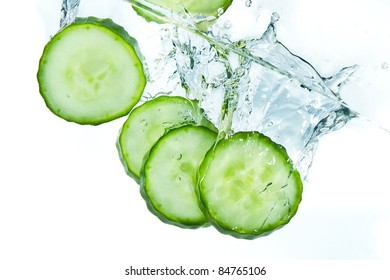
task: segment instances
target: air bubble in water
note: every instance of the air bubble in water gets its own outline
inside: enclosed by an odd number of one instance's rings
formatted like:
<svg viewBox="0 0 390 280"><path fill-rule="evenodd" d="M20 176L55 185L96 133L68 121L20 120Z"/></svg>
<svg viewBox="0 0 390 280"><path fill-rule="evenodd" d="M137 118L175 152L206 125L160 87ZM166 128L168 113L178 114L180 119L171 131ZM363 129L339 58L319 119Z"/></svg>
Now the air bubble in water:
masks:
<svg viewBox="0 0 390 280"><path fill-rule="evenodd" d="M181 160L182 158L182 154L178 152L176 152L172 155L172 159L177 160Z"/></svg>
<svg viewBox="0 0 390 280"><path fill-rule="evenodd" d="M226 29L230 29L232 25L230 21L228 20L223 23L223 28Z"/></svg>
<svg viewBox="0 0 390 280"><path fill-rule="evenodd" d="M252 0L246 0L245 4L247 7L251 7L252 3Z"/></svg>
<svg viewBox="0 0 390 280"><path fill-rule="evenodd" d="M140 122L143 126L147 126L148 124L148 123L146 119L142 119Z"/></svg>

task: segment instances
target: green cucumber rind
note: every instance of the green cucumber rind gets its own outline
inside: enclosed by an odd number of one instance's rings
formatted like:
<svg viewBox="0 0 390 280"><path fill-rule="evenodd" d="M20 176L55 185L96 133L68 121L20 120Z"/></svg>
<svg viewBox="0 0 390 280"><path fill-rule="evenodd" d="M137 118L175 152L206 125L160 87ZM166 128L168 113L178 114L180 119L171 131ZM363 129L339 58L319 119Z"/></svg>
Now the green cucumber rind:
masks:
<svg viewBox="0 0 390 280"><path fill-rule="evenodd" d="M142 168L139 182L140 188L140 193L146 203L148 210L163 222L167 224L176 226L181 228L190 229L195 229L203 227L209 227L210 225L206 216L205 215L204 220L197 223L190 223L175 221L165 215L160 211L158 209L153 203L148 194L147 187L148 182L147 181L147 175L145 171L147 167L148 161L159 147L160 141L164 140L164 137L176 133L179 129L184 129L189 126L195 126L190 124L191 125L185 125L174 128L169 130L161 137L159 139L153 146L147 154L144 159L143 167ZM201 126L196 126L197 128L201 128L206 130L215 134L215 138L217 138L217 133L207 127ZM196 186L194 186L195 190L196 193Z"/></svg>
<svg viewBox="0 0 390 280"><path fill-rule="evenodd" d="M147 22L155 22L161 24L167 23L166 19L160 17L139 7L132 5L133 8L139 16L143 17ZM233 1L234 0L226 0L228 1L224 1L223 6L218 8L223 10L224 13L228 8L229 8ZM205 16L213 16L217 18L222 14L217 10L203 14ZM208 22L201 22L198 24L201 28L201 30L203 30L209 25L213 24L215 22L213 21L209 21L211 22L206 21ZM187 12L193 16L200 15L201 13L197 11L192 12L190 8L186 7ZM178 12L177 10L174 10L170 7L165 7L162 5L155 3L152 2L154 1L148 1L146 2L150 2L155 5L159 5L164 8L172 10Z"/></svg>
<svg viewBox="0 0 390 280"><path fill-rule="evenodd" d="M198 202L200 207L207 218L209 223L221 233L241 239L248 239L250 240L261 237L266 236L288 224L295 215L297 211L302 198L303 186L300 174L297 169L294 169L286 150L283 146L277 144L268 137L258 132L250 131L252 132L238 132L225 138L219 139L211 149L206 154L203 161L199 167L196 191L198 198ZM228 225L213 218L207 207L207 200L202 194L202 179L209 166L211 161L213 160L216 149L218 149L218 145L233 138L244 139L249 135L254 135L261 138L269 144L267 145L273 145L291 166L291 171L289 179L296 181L297 194L295 198L296 203L290 208L289 216L285 219L281 219L278 223L274 224L272 228L259 232L237 232Z"/></svg>
<svg viewBox="0 0 390 280"><path fill-rule="evenodd" d="M116 143L115 143L119 158L120 161L124 169L126 174L130 177L138 184L140 183L140 178L132 171L131 171L129 167L126 159L123 152L120 142L121 134L122 136L123 127L121 127L119 131L119 133L117 137Z"/></svg>
<svg viewBox="0 0 390 280"><path fill-rule="evenodd" d="M140 181L140 172L142 169L142 165L139 171L134 169L131 163L131 158L127 158L124 153L123 148L125 146L126 136L126 131L130 125L133 119L137 118L137 114L141 114L145 110L152 110L154 106L158 105L159 103L170 102L174 102L179 103L192 108L196 111L199 110L199 120L195 123L182 120L184 121L176 124L169 129L171 129L185 125L194 124L206 127L216 132L218 131L216 127L208 120L203 116L203 112L198 105L198 101L179 96L167 96L163 95L147 101L139 106L135 107L130 113L127 119L121 128L117 139L116 144L120 160L128 176L132 177L138 184ZM161 133L159 137L163 136L167 131ZM147 152L144 157L147 156Z"/></svg>
<svg viewBox="0 0 390 280"><path fill-rule="evenodd" d="M44 47L39 63L37 74L38 87L40 95L41 95L47 107L51 112L64 120L82 125L98 125L112 121L128 114L135 105L137 104L141 97L146 84L146 79L144 65L144 60L136 39L130 36L125 29L108 18L103 19L91 16L84 18L79 17L74 20L74 22L66 26L57 32ZM73 117L69 115L64 115L51 104L50 95L47 95L43 76L44 74L44 65L47 58L46 57L55 42L60 39L63 34L69 30L66 29L79 25L89 25L97 25L101 28L106 28L117 35L134 51L135 55L133 58L139 66L139 84L138 93L136 96L136 102L129 103L128 106L110 116L105 116L99 119L92 119L88 118L82 119Z"/></svg>
<svg viewBox="0 0 390 280"><path fill-rule="evenodd" d="M131 36L129 34L124 27L120 25L115 23L112 19L108 18L99 18L91 16L89 17L77 17L72 24L72 25L83 24L92 24L105 27L119 36L125 40L128 44L132 46L138 57L142 66L144 65L144 57L141 51L140 50L139 45L137 40ZM146 78L144 74L144 80L146 84ZM145 69L143 69L143 73L145 73Z"/></svg>

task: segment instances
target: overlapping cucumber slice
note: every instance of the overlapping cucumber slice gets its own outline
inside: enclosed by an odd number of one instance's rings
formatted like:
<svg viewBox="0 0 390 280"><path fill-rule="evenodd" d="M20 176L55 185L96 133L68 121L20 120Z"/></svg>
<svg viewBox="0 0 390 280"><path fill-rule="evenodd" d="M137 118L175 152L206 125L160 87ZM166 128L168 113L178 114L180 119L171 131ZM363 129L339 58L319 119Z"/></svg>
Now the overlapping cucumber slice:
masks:
<svg viewBox="0 0 390 280"><path fill-rule="evenodd" d="M178 128L173 129L168 132L158 140L149 153L144 165L141 177L141 192L147 203L150 210L165 222L177 225L183 227L195 228L207 224L207 220L198 204L198 198L196 193L197 173L199 166L203 159L206 153L215 142L217 133L205 127L201 126L186 125Z"/></svg>
<svg viewBox="0 0 390 280"><path fill-rule="evenodd" d="M278 228L288 223L295 214L302 197L302 183L299 173L294 168L284 148L276 144L269 138L257 132L240 132L219 141L206 155L199 169L198 193L201 203L201 207L211 223L222 232L241 238L249 239L268 234Z"/></svg>
<svg viewBox="0 0 390 280"><path fill-rule="evenodd" d="M188 124L202 125L216 131L216 129L213 124L206 119L203 115L203 111L199 107L197 102L183 97L175 96L161 96L150 100L132 110L128 118L121 129L117 144L121 159L126 169L127 173L137 181L139 181L142 166L145 155L148 153L157 140L169 130L176 127Z"/></svg>
<svg viewBox="0 0 390 280"><path fill-rule="evenodd" d="M135 39L131 37L125 30L110 19L101 19L94 17L87 18L79 18L56 34L46 45L40 60L37 76L40 92L45 101L47 106L52 112L65 120L82 124L98 125L118 118L128 114L141 98L146 82L141 56Z"/></svg>

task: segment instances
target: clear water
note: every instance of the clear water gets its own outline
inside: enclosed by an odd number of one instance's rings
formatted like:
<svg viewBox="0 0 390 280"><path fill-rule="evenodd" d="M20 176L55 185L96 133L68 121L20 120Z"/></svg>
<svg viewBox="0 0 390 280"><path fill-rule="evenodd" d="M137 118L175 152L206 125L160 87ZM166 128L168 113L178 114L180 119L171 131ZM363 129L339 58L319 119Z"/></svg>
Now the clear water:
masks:
<svg viewBox="0 0 390 280"><path fill-rule="evenodd" d="M306 61L290 52L277 38L274 27L278 20L278 15L274 14L265 32L256 38L232 40L231 31L235 23L227 21L213 25L207 32L200 32L196 26L203 19L192 18L185 13L174 14L142 0L126 0L134 5L154 13L172 23L162 25L157 37L159 42L157 55L145 56L146 67L148 74L148 84L144 92L143 101L162 94L181 95L198 100L206 115L223 133L228 134L240 131L259 131L285 147L295 166L305 178L312 162L319 139L323 135L341 128L358 114L350 110L339 94L340 86L344 84L357 68L357 66L346 67L332 77L324 78ZM71 23L77 13L79 0L63 1L61 26ZM251 1L246 1L246 6L251 7Z"/></svg>
<svg viewBox="0 0 390 280"><path fill-rule="evenodd" d="M74 20L77 15L80 2L80 0L63 0L61 8L61 12L60 27L61 28L69 24L74 21Z"/></svg>

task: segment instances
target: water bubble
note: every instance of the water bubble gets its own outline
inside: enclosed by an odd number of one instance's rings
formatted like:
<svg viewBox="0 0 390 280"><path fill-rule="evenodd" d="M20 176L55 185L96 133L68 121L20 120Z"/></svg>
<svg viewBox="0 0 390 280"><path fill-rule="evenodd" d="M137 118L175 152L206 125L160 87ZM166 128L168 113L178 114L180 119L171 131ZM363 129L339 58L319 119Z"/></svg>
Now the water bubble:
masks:
<svg viewBox="0 0 390 280"><path fill-rule="evenodd" d="M146 119L143 119L140 121L141 125L146 126L148 125L148 123Z"/></svg>
<svg viewBox="0 0 390 280"><path fill-rule="evenodd" d="M252 3L252 0L246 0L245 3L245 4L247 7L251 7Z"/></svg>
<svg viewBox="0 0 390 280"><path fill-rule="evenodd" d="M224 13L224 9L222 8L218 8L217 13L218 13L218 17L222 15Z"/></svg>
<svg viewBox="0 0 390 280"><path fill-rule="evenodd" d="M381 68L384 70L388 69L389 65L387 62L383 62L381 65Z"/></svg>
<svg viewBox="0 0 390 280"><path fill-rule="evenodd" d="M172 155L172 159L177 160L181 160L182 158L182 154L178 152L176 152Z"/></svg>
<svg viewBox="0 0 390 280"><path fill-rule="evenodd" d="M253 101L253 96L251 95L247 95L246 94L245 99L246 104L251 104Z"/></svg>
<svg viewBox="0 0 390 280"><path fill-rule="evenodd" d="M232 25L231 21L228 20L223 23L223 28L226 29L230 29Z"/></svg>
<svg viewBox="0 0 390 280"><path fill-rule="evenodd" d="M164 122L161 124L164 129L168 129L172 127L173 127L174 124L171 122Z"/></svg>

